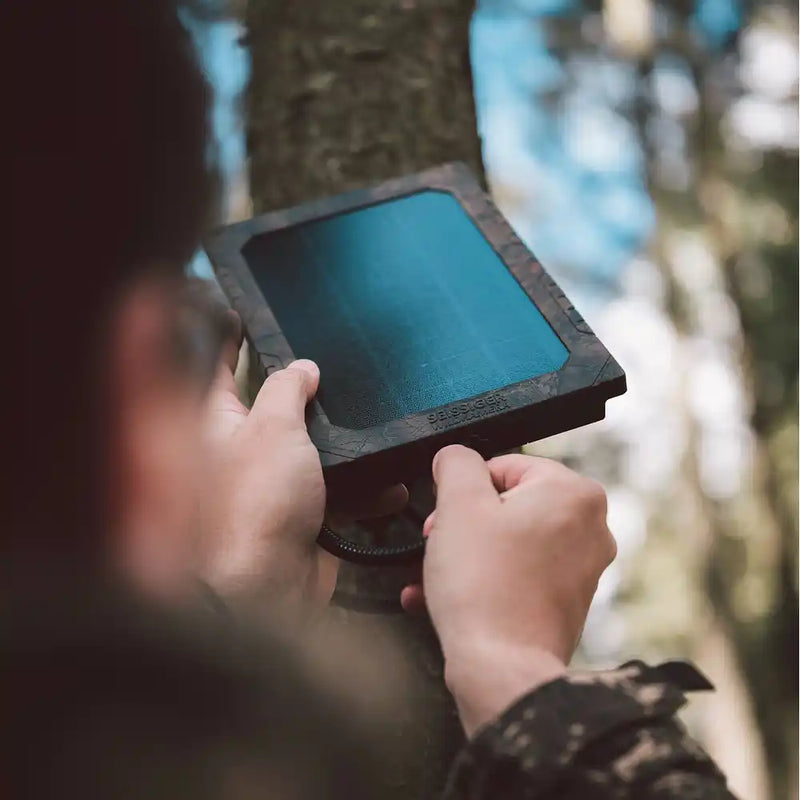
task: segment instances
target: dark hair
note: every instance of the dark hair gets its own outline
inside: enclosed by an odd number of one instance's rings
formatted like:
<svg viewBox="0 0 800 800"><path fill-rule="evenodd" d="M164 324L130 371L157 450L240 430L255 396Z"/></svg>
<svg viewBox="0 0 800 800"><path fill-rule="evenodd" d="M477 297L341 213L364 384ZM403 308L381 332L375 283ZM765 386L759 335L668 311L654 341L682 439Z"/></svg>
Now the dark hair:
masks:
<svg viewBox="0 0 800 800"><path fill-rule="evenodd" d="M6 5L3 29L16 65L4 124L12 133L10 181L3 187L10 200L10 246L11 364L6 366L15 391L10 392L11 441L4 448L4 476L15 486L11 523L4 526L16 541L51 551L62 542L68 552L95 551L103 520L101 479L109 408L100 369L107 317L121 287L148 269L164 276L178 276L210 218L214 185L206 163L209 95L189 37L171 0L26 0Z"/></svg>

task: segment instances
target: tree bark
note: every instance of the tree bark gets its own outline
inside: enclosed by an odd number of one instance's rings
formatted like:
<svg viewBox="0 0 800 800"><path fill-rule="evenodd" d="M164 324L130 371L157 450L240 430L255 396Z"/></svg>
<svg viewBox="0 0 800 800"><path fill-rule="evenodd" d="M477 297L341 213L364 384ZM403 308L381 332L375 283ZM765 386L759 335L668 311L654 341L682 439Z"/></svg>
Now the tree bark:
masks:
<svg viewBox="0 0 800 800"><path fill-rule="evenodd" d="M468 30L474 0L250 0L247 15L253 72L248 105L248 138L254 206L257 213L362 186L452 160L464 160L480 174L481 166L469 61Z"/></svg>
<svg viewBox="0 0 800 800"><path fill-rule="evenodd" d="M256 214L360 187L452 160L465 161L483 179L480 141L478 137L469 58L469 26L475 0L250 0L245 13L253 68L247 108L251 193ZM398 641L412 679L407 714L393 723L395 763L387 764L384 785L375 791L382 798L430 798L440 794L451 761L464 738L442 675L442 656L428 620L411 620L398 613L368 616L352 610L334 609L332 614L368 631L375 625ZM338 595L396 609L400 590L414 573L407 568L366 569L344 564L337 589ZM430 501L423 486L417 512L422 515Z"/></svg>

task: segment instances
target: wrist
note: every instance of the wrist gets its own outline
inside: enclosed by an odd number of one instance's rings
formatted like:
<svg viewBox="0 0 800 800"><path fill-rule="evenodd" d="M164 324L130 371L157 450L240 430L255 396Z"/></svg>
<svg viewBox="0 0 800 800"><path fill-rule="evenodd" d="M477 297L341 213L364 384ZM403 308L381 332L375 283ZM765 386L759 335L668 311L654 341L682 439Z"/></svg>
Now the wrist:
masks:
<svg viewBox="0 0 800 800"><path fill-rule="evenodd" d="M464 645L445 650L445 682L456 702L463 727L470 738L477 730L492 721L517 700L539 686L566 675L566 664L553 653L540 647L497 640L475 639Z"/></svg>

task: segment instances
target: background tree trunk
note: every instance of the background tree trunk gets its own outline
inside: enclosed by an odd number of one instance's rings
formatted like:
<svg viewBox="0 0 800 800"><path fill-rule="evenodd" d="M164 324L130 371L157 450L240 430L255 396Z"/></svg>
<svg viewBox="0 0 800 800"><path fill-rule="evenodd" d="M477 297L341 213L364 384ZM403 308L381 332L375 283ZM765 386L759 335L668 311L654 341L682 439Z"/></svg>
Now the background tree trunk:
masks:
<svg viewBox="0 0 800 800"><path fill-rule="evenodd" d="M475 0L250 0L245 13L253 67L247 109L251 193L255 214L363 186L453 160L466 161L482 180L481 151L477 130L469 57L469 26ZM387 765L380 798L426 798L438 795L463 735L442 677L442 660L437 641L428 620L412 620L399 613L369 615L335 608L332 613L347 624L389 635L397 640L411 683L406 713L393 724L395 763ZM412 574L407 568L367 569L344 565L336 594L356 601L363 600L396 611L400 589ZM431 501L424 490L417 503L420 516ZM388 535L409 535L396 527Z"/></svg>

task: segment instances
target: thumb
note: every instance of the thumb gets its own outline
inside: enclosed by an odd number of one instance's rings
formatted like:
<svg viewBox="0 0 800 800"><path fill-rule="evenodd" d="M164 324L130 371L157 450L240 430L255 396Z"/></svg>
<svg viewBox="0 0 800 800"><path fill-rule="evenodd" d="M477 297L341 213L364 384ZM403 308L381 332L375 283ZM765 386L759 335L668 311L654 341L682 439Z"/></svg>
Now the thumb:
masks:
<svg viewBox="0 0 800 800"><path fill-rule="evenodd" d="M250 412L250 418L258 422L268 420L288 430L300 429L305 430L305 407L316 393L319 383L319 370L315 362L305 359L300 359L290 364L285 368L269 375L260 390Z"/></svg>
<svg viewBox="0 0 800 800"><path fill-rule="evenodd" d="M444 448L438 452L433 461L433 475L437 493L437 518L443 514L449 514L465 506L470 506L477 502L499 502L499 496L494 487L488 465L476 451L459 445L453 445Z"/></svg>

